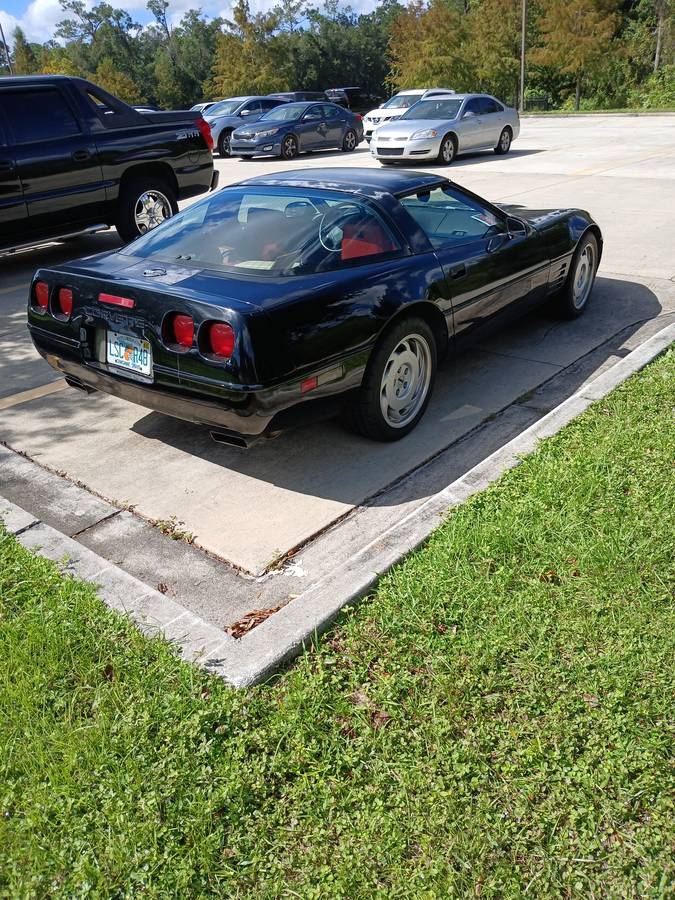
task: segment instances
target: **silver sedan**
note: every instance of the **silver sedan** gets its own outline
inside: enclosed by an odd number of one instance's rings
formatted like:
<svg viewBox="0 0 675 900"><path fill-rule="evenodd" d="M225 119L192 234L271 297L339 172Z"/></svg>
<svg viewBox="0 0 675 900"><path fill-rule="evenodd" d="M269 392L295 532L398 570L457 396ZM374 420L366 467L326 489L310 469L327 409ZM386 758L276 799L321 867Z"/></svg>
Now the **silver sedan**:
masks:
<svg viewBox="0 0 675 900"><path fill-rule="evenodd" d="M451 97L437 97L420 100L412 106L396 121L381 125L373 134L369 152L383 164L392 164L399 160L435 161L450 164L458 153L489 148L502 155L509 152L512 141L519 136L520 123L517 111L504 105L494 97L481 94L456 94Z"/></svg>

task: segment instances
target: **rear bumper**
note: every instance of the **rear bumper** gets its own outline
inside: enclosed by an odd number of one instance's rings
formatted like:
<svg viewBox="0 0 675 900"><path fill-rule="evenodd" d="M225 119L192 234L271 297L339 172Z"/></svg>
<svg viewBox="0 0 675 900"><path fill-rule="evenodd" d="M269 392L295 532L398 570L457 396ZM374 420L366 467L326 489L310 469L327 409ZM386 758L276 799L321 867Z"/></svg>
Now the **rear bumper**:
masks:
<svg viewBox="0 0 675 900"><path fill-rule="evenodd" d="M207 394L201 382L184 380L182 385L173 387L112 373L108 367L94 362L84 362L74 342L63 343L45 330L29 325L32 340L38 351L52 367L63 374L69 384L88 393L99 391L181 420L208 427L221 436L233 438L224 442L248 447L269 431L274 431L333 414L343 405L345 393L360 386L368 356L367 350L293 380L272 386L239 386L232 400L214 399L213 393ZM307 392L307 380L316 378L316 386Z"/></svg>

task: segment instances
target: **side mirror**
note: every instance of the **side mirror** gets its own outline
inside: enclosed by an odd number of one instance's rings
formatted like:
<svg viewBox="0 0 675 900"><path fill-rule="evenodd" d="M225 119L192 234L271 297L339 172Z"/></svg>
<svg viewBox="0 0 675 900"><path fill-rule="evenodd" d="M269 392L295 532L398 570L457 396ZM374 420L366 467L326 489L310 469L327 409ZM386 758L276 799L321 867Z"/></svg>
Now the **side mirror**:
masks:
<svg viewBox="0 0 675 900"><path fill-rule="evenodd" d="M465 111L462 117L463 118L475 117L476 113L470 110L466 110L468 111Z"/></svg>
<svg viewBox="0 0 675 900"><path fill-rule="evenodd" d="M512 238L518 236L526 236L528 233L528 227L524 221L515 217L508 216L507 221L507 225L509 236Z"/></svg>
<svg viewBox="0 0 675 900"><path fill-rule="evenodd" d="M248 109L243 109L239 114L240 117L245 117L249 116L252 112L252 110Z"/></svg>

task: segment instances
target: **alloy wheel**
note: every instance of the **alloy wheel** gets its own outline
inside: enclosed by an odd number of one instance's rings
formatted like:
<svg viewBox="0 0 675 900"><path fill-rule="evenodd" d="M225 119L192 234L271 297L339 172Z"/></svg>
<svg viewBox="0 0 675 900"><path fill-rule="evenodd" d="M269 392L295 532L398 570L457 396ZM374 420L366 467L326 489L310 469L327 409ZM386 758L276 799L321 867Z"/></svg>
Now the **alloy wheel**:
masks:
<svg viewBox="0 0 675 900"><path fill-rule="evenodd" d="M171 205L167 197L160 191L153 189L144 192L137 200L134 210L134 220L139 234L143 234L155 228L165 220L171 217L172 213Z"/></svg>
<svg viewBox="0 0 675 900"><path fill-rule="evenodd" d="M508 129L504 129L501 135L500 140L500 149L502 153L507 153L510 148L511 138L510 133Z"/></svg>
<svg viewBox="0 0 675 900"><path fill-rule="evenodd" d="M287 159L292 159L297 155L298 151L297 140L293 135L287 135L284 139L282 145L282 155Z"/></svg>
<svg viewBox="0 0 675 900"><path fill-rule="evenodd" d="M421 334L412 334L403 338L396 346L390 355L384 368L380 390L380 408L386 423L393 428L403 428L414 419L425 401L430 387L432 371L432 354L426 339Z"/></svg>
<svg viewBox="0 0 675 900"><path fill-rule="evenodd" d="M344 150L349 152L353 151L356 147L356 136L354 132L350 130L345 135L343 145Z"/></svg>
<svg viewBox="0 0 675 900"><path fill-rule="evenodd" d="M594 278L595 264L595 251L592 243L588 242L584 247L578 258L573 281L572 292L572 298L575 309L579 310L583 308L589 297Z"/></svg>
<svg viewBox="0 0 675 900"><path fill-rule="evenodd" d="M446 138L443 142L441 149L441 153L443 161L447 164L451 163L453 161L455 154L455 150L454 141L450 138Z"/></svg>

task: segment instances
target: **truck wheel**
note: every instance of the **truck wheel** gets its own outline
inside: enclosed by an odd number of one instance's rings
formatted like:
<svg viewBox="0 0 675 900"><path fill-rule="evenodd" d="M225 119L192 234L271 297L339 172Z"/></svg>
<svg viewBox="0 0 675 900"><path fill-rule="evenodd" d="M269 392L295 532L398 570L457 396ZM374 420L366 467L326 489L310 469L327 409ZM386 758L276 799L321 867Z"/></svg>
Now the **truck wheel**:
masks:
<svg viewBox="0 0 675 900"><path fill-rule="evenodd" d="M346 411L348 422L356 431L374 440L387 442L399 440L414 429L424 414L432 392L437 366L437 346L432 330L422 318L411 316L400 321L386 331L371 354L359 393Z"/></svg>
<svg viewBox="0 0 675 900"><path fill-rule="evenodd" d="M128 242L153 229L178 211L178 206L174 190L165 182L158 177L148 176L131 180L124 185L120 194L118 210L115 225L120 236L124 242Z"/></svg>

